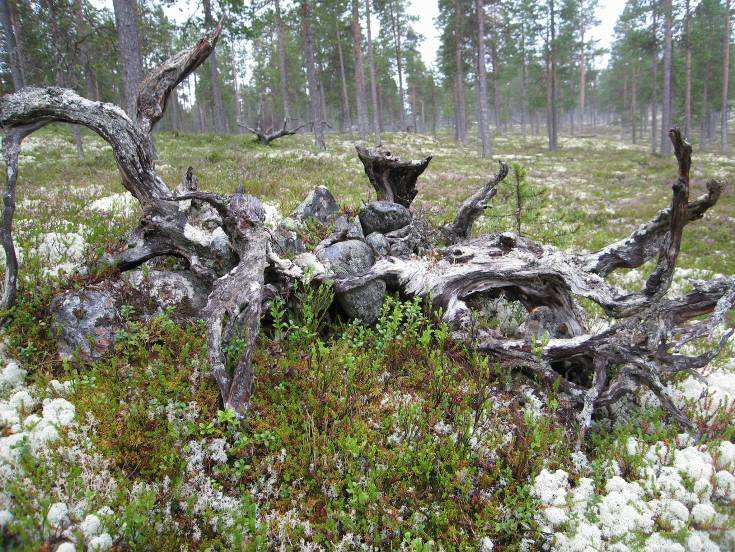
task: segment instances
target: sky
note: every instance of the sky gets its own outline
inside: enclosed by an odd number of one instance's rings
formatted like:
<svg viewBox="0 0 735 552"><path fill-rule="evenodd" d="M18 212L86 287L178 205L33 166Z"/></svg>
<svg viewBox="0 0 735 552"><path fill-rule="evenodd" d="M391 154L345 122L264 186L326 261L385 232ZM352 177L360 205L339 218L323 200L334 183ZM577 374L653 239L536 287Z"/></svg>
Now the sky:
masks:
<svg viewBox="0 0 735 552"><path fill-rule="evenodd" d="M424 61L428 66L432 66L436 60L436 55L439 44L439 32L434 26L434 20L438 14L438 0L410 0L410 6L409 13L418 17L414 27L425 38L420 49ZM615 24L625 5L625 0L602 0L598 6L597 14L600 24L590 31L592 38L597 39L599 46L606 49L610 47L612 42ZM603 56L598 62L603 65L607 63L607 56Z"/></svg>

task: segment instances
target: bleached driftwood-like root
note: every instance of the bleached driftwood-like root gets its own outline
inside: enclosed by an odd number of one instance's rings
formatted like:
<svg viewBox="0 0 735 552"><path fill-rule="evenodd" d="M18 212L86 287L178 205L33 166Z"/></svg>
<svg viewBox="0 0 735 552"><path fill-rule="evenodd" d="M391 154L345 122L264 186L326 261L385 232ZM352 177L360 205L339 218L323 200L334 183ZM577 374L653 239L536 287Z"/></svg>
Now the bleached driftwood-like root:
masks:
<svg viewBox="0 0 735 552"><path fill-rule="evenodd" d="M28 87L0 98L0 127L12 144L14 135L20 141L32 131L52 122L62 122L83 125L100 135L111 147L121 175L122 184L141 204L143 215L139 226L132 234L129 243L118 259L118 265L123 270L135 267L156 256L174 255L187 261L194 271L210 280L215 277L218 265L222 264L218 254L209 247L190 238L186 231L187 223L186 216L170 199L171 192L155 171L155 152L150 132L162 115L169 95L173 88L200 65L213 49L219 37L221 26L206 35L189 50L172 56L142 82L139 92L136 120L131 120L121 108L111 104L88 100L67 89ZM15 298L14 280L7 283L3 296ZM17 162L16 158L12 177L17 179ZM9 177L13 162L6 159ZM10 177L7 182L8 188L16 186ZM13 261L6 248L6 260ZM14 303L11 299L4 307L9 308ZM8 241L13 242L8 228Z"/></svg>
<svg viewBox="0 0 735 552"><path fill-rule="evenodd" d="M671 209L668 207L663 209L650 221L643 224L629 236L598 251L584 256L583 262L586 270L604 277L613 271L620 268L630 269L639 267L647 261L658 254L662 242L668 231L670 223ZM702 218L708 209L717 203L722 191L722 184L714 179L706 183L708 193L688 204L687 213L687 223Z"/></svg>
<svg viewBox="0 0 735 552"><path fill-rule="evenodd" d="M203 192L195 192L174 198L178 201L198 200L213 205L222 218L222 226L239 258L238 264L229 272L215 281L203 313L207 326L208 357L225 406L243 415L252 394L253 379L252 360L260 328L260 323L265 293L264 275L267 265L267 247L269 236L264 224L264 210L259 200L253 196L245 195L241 186L231 198ZM228 365L228 351L234 350L240 352L231 376Z"/></svg>
<svg viewBox="0 0 735 552"><path fill-rule="evenodd" d="M579 409L579 444L584 438L596 409L611 405L642 386L650 388L677 423L692 431L698 430L670 398L665 379L678 371L697 377L730 337L729 331L703 355L689 356L680 353L685 343L710 336L735 304L735 277L698 283L690 293L678 298L666 298L678 258L684 226L703 215L720 198L721 184L710 181L707 195L689 203L691 148L674 128L669 132L678 163L678 176L672 187L672 204L627 238L589 255L566 252L508 232L470 238L473 224L487 206L508 171L503 163L497 175L461 205L453 222L442 229L447 246L417 258L412 244L423 235L413 224L386 234L394 254L378 260L365 275L334 281L336 291L344 293L377 278L405 295L425 298L444 311L444 320L453 327L453 339L474 350L531 373L547 386L557 386ZM171 58L142 83L134 122L118 107L81 98L72 91L55 88L27 88L0 98L0 125L6 137L4 144L7 178L1 234L7 268L2 308L13 307L18 266L12 240L12 223L20 141L31 132L53 121L85 125L99 134L112 146L124 187L140 202L144 214L117 258L117 266L125 271L157 256L173 256L185 260L190 270L213 287L202 316L207 320L208 356L225 405L243 414L253 391L252 361L265 299L293 281L308 278L302 267L273 253L261 203L240 189L231 197L199 191L191 169L174 197L155 171L151 130L161 117L170 91L206 58L219 37L219 27L189 50ZM383 149L356 148L379 199L409 206L417 194L416 180L432 160L403 161ZM482 321L481 308L499 296L524 306L527 318L512 336ZM636 267L656 257L656 266L640 291L628 293L607 282L604 277L616 269ZM579 297L598 303L611 320L607 330L590 332ZM208 209L229 240L224 248L214 246L195 225ZM327 268L311 281L335 280ZM347 237L335 231L321 248ZM283 281L265 283L273 276Z"/></svg>
<svg viewBox="0 0 735 552"><path fill-rule="evenodd" d="M25 125L20 125L7 132L3 141L3 154L6 165L6 187L3 197L3 211L0 232L0 237L5 255L5 274L2 298L0 302L0 310L5 311L14 305L16 299L17 289L18 261L12 236L12 226L16 203L15 195L18 172L18 161L21 141L29 134L43 126L42 121Z"/></svg>
<svg viewBox="0 0 735 552"><path fill-rule="evenodd" d="M300 125L291 129L287 128L287 119L284 119L282 128L278 129L272 129L264 130L258 125L255 129L242 123L238 123L241 127L254 134L257 142L266 146L275 140L285 136L294 135L301 129L308 125L304 124Z"/></svg>
<svg viewBox="0 0 735 552"><path fill-rule="evenodd" d="M380 146L375 148L367 148L356 146L359 159L363 163L365 172L377 193L377 199L393 202L408 208L417 194L416 183L419 176L424 172L432 158L431 156L415 161L406 161L399 158Z"/></svg>
<svg viewBox="0 0 735 552"><path fill-rule="evenodd" d="M718 182L709 182L707 195L689 204L689 175L692 148L675 128L669 132L678 164L678 175L672 186L672 204L627 238L589 256L560 251L508 232L467 239L473 222L504 176L503 171L461 205L454 224L443 231L451 245L432 257L400 259L393 257L381 258L365 276L337 281L336 290L347 291L378 277L406 296L423 297L444 311L444 320L455 328L454 338L466 346L527 370L549 386L556 385L579 407L580 443L588 429L594 410L611 405L643 385L657 395L663 408L683 427L693 432L697 429L672 400L662 378L679 371L699 378L699 371L714 358L730 336L730 331L704 355L690 357L676 352L688 341L710 335L735 303L735 278L698 283L690 294L672 300L664 297L670 288L685 225L701 217L718 200L722 187ZM508 336L496 329L478 327L476 307L490 298L502 296L522 304L529 313L518 335ZM656 256L656 267L639 292L628 293L603 280L614 269L639 266ZM583 313L576 300L580 297L596 302L612 320L607 330L590 334ZM690 320L711 313L710 318L692 324ZM609 373L613 367L621 367L613 378Z"/></svg>
<svg viewBox="0 0 735 552"><path fill-rule="evenodd" d="M252 386L251 360L259 329L264 292L264 275L268 235L263 225L263 209L258 200L238 190L231 198L197 191L196 181L190 168L182 188L189 194L185 197L173 198L169 189L156 173L154 164L155 154L150 132L162 116L171 91L204 61L215 46L222 29L219 25L190 49L173 56L150 74L141 85L137 102L137 116L133 121L117 106L88 100L69 90L57 88L26 88L0 98L0 126L5 134L4 151L7 169L7 184L4 202L2 237L7 266L2 308L12 308L16 295L17 265L11 232L20 143L28 134L51 122L63 122L87 126L111 145L121 176L123 186L140 202L143 212L139 225L131 234L126 245L115 259L118 269L128 270L158 256L173 256L185 260L190 270L214 288L203 311L208 323L209 358L225 404L241 413L249 399ZM180 208L183 202L211 205L219 214L224 232L230 240L228 252L211 246L190 219L191 208ZM235 339L242 339L242 352L231 375L227 369L226 354Z"/></svg>

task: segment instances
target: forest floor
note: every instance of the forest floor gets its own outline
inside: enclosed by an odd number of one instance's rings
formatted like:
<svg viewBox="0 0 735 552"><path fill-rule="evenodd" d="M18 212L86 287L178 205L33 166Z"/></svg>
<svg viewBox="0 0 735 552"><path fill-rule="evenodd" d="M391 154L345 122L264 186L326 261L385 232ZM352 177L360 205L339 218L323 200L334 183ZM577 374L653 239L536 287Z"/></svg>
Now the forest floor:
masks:
<svg viewBox="0 0 735 552"><path fill-rule="evenodd" d="M666 420L654 397L643 393L621 410L596 420L582 452L574 452L574 418L562 396L469 351L449 346L448 329L418 303L389 298L375 328L340 321L327 312L330 289L301 289L294 305L274 304L256 354L254 400L244 426L219 407L216 385L208 377L203 327L166 312L142 322L125 308L126 330L118 334L114 350L98 361L60 362L47 308L54 295L94 279L96 261L135 225L140 210L121 186L109 146L85 133L85 160L78 160L70 134L57 128L38 132L25 141L21 156L15 236L22 260L17 313L3 343L0 377L0 548L27 550L117 549L122 550L262 549L553 550L734 550L735 541L735 353L729 348L708 368L709 396L693 378L668 382L679 402L709 435L697 445ZM626 235L669 203L676 162L610 135L560 138L560 152L549 154L543 137L496 137L494 159L517 163L528 171L521 230L529 237L564 248L594 250ZM191 165L204 190L230 193L243 181L247 192L264 199L272 219L288 213L317 185L327 186L343 208L353 211L374 195L348 135L328 135L328 151L314 154L308 134L285 138L268 147L256 145L249 136L226 137L157 133L158 174L173 188ZM459 202L497 171L497 162L480 158L474 146L460 147L446 137L394 133L384 136L386 147L404 157L435 156L421 179L414 208L436 223L451 218ZM686 229L672 295L687 289L691 279L735 274L735 201L730 184L717 206ZM709 177L733 182L735 159L694 150L692 196L703 194ZM514 230L515 195L510 174L475 232ZM650 266L617 276L614 283L636 290Z"/></svg>

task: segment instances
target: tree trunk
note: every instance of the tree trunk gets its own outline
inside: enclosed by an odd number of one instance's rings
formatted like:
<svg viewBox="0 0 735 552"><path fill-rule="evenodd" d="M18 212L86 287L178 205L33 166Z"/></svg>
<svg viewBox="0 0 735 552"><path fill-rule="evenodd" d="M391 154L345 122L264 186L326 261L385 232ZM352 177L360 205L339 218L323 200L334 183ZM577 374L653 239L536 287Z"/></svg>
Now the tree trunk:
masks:
<svg viewBox="0 0 735 552"><path fill-rule="evenodd" d="M499 87L499 58L497 46L497 31L498 25L496 9L497 2L491 3L491 48L490 53L493 70L492 75L493 97L493 109L496 134L499 130L501 125L501 116L500 103L501 101Z"/></svg>
<svg viewBox="0 0 735 552"><path fill-rule="evenodd" d="M484 0L475 0L475 4L477 16L478 72L478 131L482 146L482 157L488 157L492 155L492 148L490 138L488 134L487 115L487 84L485 60L485 40L484 9Z"/></svg>
<svg viewBox="0 0 735 552"><path fill-rule="evenodd" d="M321 112L321 107L319 91L319 86L317 81L316 66L315 62L311 27L310 23L311 13L311 5L309 0L302 0L301 9L302 27L308 86L310 113L312 120L316 148L322 150L326 150L323 125L324 121L324 116Z"/></svg>
<svg viewBox="0 0 735 552"><path fill-rule="evenodd" d="M73 88L71 67L74 65L73 60L65 59L60 45L64 44L64 39L59 28L58 23L59 17L53 0L47 0L42 3L43 8L46 9L49 15L49 19L52 43L57 46L53 50L53 55L52 60L55 71L55 85L62 88ZM77 125L71 125L72 134L74 139L77 155L80 159L84 159L84 150L80 127Z"/></svg>
<svg viewBox="0 0 735 552"><path fill-rule="evenodd" d="M3 26L4 42L3 46L5 51L8 56L14 90L17 91L24 86L24 79L19 55L17 45L15 33L12 23L9 9L8 0L0 0L0 22Z"/></svg>
<svg viewBox="0 0 735 552"><path fill-rule="evenodd" d="M360 140L365 141L367 132L367 106L364 77L364 58L363 53L358 0L353 0L352 6L353 10L352 29L354 54L355 62L354 66L356 103L358 123L358 132Z"/></svg>
<svg viewBox="0 0 735 552"><path fill-rule="evenodd" d="M685 78L686 82L685 87L684 122L684 134L687 138L691 132L692 114L692 52L691 29L691 23L690 0L685 0L685 46L686 50L685 73Z"/></svg>
<svg viewBox="0 0 735 552"><path fill-rule="evenodd" d="M369 71L370 75L371 96L373 112L373 124L375 136L375 145L381 145L382 116L379 104L377 77L373 44L371 31L370 10L370 0L365 0L367 38Z"/></svg>
<svg viewBox="0 0 735 552"><path fill-rule="evenodd" d="M584 9L584 2L581 3L580 24L580 39L579 62L579 126L581 131L584 125L585 109L586 77L586 68L585 49L586 45L585 40L585 25L586 23Z"/></svg>
<svg viewBox="0 0 735 552"><path fill-rule="evenodd" d="M406 131L405 108L405 94L403 80L402 53L401 44L401 35L400 24L398 20L398 16L395 9L395 0L390 0L390 11L392 28L394 39L394 43L397 69L399 85L399 109L400 131Z"/></svg>
<svg viewBox="0 0 735 552"><path fill-rule="evenodd" d="M708 122L710 110L709 107L709 83L712 77L712 63L707 63L706 75L703 84L702 102L700 130L700 147L705 148L708 143Z"/></svg>
<svg viewBox="0 0 735 552"><path fill-rule="evenodd" d="M623 78L622 109L620 113L621 124L622 130L621 135L621 139L625 138L627 122L627 118L629 110L629 89L629 80L627 66L626 66L623 73Z"/></svg>
<svg viewBox="0 0 735 552"><path fill-rule="evenodd" d="M351 130L350 110L346 78L344 64L343 52L341 42L341 35L338 21L336 31L337 47L340 73L341 87L341 103L340 126L342 131Z"/></svg>
<svg viewBox="0 0 735 552"><path fill-rule="evenodd" d="M637 63L634 59L631 70L631 104L630 109L631 125L632 143L636 144L637 137L636 130L637 108Z"/></svg>
<svg viewBox="0 0 735 552"><path fill-rule="evenodd" d="M237 73L237 67L235 58L234 45L231 45L230 54L230 60L234 86L234 91L236 127L236 133L241 133L241 128L240 123L243 123L242 110L242 100L238 76ZM176 99L174 95L173 99Z"/></svg>
<svg viewBox="0 0 735 552"><path fill-rule="evenodd" d="M283 107L283 117L287 120L291 118L290 95L288 85L287 65L286 54L284 26L280 9L280 0L274 0L276 19L277 47L278 52L279 70Z"/></svg>
<svg viewBox="0 0 735 552"><path fill-rule="evenodd" d="M521 28L520 32L521 44L520 48L521 52L521 80L520 84L521 92L521 123L522 135L526 137L526 120L529 115L528 111L527 90L527 68L526 45L526 36L524 23L521 21Z"/></svg>
<svg viewBox="0 0 735 552"><path fill-rule="evenodd" d="M658 134L657 129L657 119L658 115L657 111L658 93L658 55L657 32L657 13L654 6L652 17L652 32L654 45L653 46L651 74L652 76L652 89L651 112L651 150L654 155L657 151Z"/></svg>
<svg viewBox="0 0 735 552"><path fill-rule="evenodd" d="M723 38L723 66L722 89L721 126L721 151L725 156L728 152L728 119L729 71L730 42L731 26L731 15L730 11L731 5L731 0L726 0L725 6L726 10L725 28Z"/></svg>
<svg viewBox="0 0 735 552"><path fill-rule="evenodd" d="M551 152L556 152L558 148L557 137L558 113L556 83L556 70L555 47L556 38L555 19L555 7L554 0L549 0L549 31L547 60L547 80L548 84L547 91L548 117L548 127L549 148Z"/></svg>
<svg viewBox="0 0 735 552"><path fill-rule="evenodd" d="M460 22L462 15L459 0L454 0L454 12L455 70L455 84L456 102L455 106L456 126L456 140L462 143L466 142L466 107L464 85L464 76L462 59L461 44Z"/></svg>
<svg viewBox="0 0 735 552"><path fill-rule="evenodd" d="M123 80L126 111L130 117L135 117L136 113L135 103L139 86L143 78L143 71L137 20L137 0L113 0L117 33L118 50L123 71Z"/></svg>
<svg viewBox="0 0 735 552"><path fill-rule="evenodd" d="M218 66L216 52L212 51L208 61L210 73L211 87L211 92L213 103L213 110L215 130L218 134L223 135L227 132L227 123L225 119L221 89L220 84ZM203 0L204 14L204 24L207 29L211 29L215 26L211 8L211 0Z"/></svg>
<svg viewBox="0 0 735 552"><path fill-rule="evenodd" d="M671 126L671 67L672 45L672 0L664 0L665 19L664 24L663 80L662 117L660 140L660 150L662 155L669 155L671 152L671 145L668 136L668 131Z"/></svg>
<svg viewBox="0 0 735 552"><path fill-rule="evenodd" d="M430 81L431 97L431 111L432 115L431 124L431 128L432 136L436 137L437 125L437 120L438 114L436 92L436 85L432 76Z"/></svg>

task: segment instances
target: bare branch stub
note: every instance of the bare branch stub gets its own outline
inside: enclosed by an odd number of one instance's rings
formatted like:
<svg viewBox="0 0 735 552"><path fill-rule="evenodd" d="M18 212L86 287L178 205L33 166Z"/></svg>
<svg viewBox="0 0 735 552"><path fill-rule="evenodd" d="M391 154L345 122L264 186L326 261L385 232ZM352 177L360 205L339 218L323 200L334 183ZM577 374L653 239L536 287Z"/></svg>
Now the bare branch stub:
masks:
<svg viewBox="0 0 735 552"><path fill-rule="evenodd" d="M497 187L506 177L508 173L508 165L501 161L498 173L487 183L463 202L458 209L453 223L445 225L441 230L447 243L451 245L470 238L472 227L474 223L489 205L489 201L497 194Z"/></svg>
<svg viewBox="0 0 735 552"><path fill-rule="evenodd" d="M666 236L670 225L671 207L664 208L651 220L643 224L629 236L619 241L615 242L596 252L586 255L584 260L585 268L589 271L604 277L617 269L626 269L637 268L658 254L663 240ZM722 192L722 184L716 180L711 180L707 182L707 194L688 204L686 222L688 223L702 218L707 211L716 204Z"/></svg>
<svg viewBox="0 0 735 552"><path fill-rule="evenodd" d="M191 49L180 52L174 55L159 66L143 80L140 86L136 104L138 124L145 132L150 133L155 125L163 115L168 98L175 87L204 62L213 50L218 40L222 30L222 22L218 26L199 40Z"/></svg>
<svg viewBox="0 0 735 552"><path fill-rule="evenodd" d="M365 173L376 191L378 200L384 200L400 204L408 208L417 194L416 181L428 166L432 158L431 156L415 161L406 161L394 156L386 149L379 147L369 149L356 145L358 156L364 166Z"/></svg>

